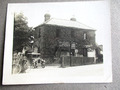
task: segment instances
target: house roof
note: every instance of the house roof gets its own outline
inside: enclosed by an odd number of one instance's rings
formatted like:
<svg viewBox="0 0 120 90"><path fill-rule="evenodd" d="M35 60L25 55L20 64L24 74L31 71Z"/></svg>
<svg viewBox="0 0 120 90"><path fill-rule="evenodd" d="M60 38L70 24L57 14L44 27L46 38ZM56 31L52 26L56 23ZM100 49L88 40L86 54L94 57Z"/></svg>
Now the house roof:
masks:
<svg viewBox="0 0 120 90"><path fill-rule="evenodd" d="M62 19L58 19L52 18L48 20L43 23L43 24L48 25L53 25L67 27L76 28L83 29L92 30L96 30L92 28L77 21L68 20ZM40 26L40 25L39 24L39 26ZM38 26L37 25L37 27L38 27Z"/></svg>

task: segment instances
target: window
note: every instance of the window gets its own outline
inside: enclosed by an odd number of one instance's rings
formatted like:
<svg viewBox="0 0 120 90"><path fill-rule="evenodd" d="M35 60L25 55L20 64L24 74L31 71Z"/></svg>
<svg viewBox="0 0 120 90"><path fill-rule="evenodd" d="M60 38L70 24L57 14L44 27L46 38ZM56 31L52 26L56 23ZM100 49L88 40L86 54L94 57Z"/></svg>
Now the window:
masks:
<svg viewBox="0 0 120 90"><path fill-rule="evenodd" d="M60 29L56 29L56 37L60 37Z"/></svg>
<svg viewBox="0 0 120 90"><path fill-rule="evenodd" d="M87 38L87 33L84 33L83 37L85 41Z"/></svg>
<svg viewBox="0 0 120 90"><path fill-rule="evenodd" d="M75 34L74 30L72 30L71 33L71 37L74 38Z"/></svg>
<svg viewBox="0 0 120 90"><path fill-rule="evenodd" d="M40 63L40 60L38 60L38 63Z"/></svg>
<svg viewBox="0 0 120 90"><path fill-rule="evenodd" d="M41 30L39 27L38 36L40 39Z"/></svg>

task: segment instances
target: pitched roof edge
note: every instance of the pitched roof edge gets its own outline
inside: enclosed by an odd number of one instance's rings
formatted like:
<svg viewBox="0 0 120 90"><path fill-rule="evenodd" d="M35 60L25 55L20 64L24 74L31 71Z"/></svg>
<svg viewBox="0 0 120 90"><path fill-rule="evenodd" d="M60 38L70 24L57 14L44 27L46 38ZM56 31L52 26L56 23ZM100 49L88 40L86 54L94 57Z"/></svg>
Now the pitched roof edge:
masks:
<svg viewBox="0 0 120 90"><path fill-rule="evenodd" d="M79 23L87 27L92 28L90 29L79 28L78 29L91 30L95 31L97 30L93 28L84 24L77 21L73 21L64 19L59 19L60 20L64 20L68 21L75 22ZM57 18L52 18L48 20L43 22L43 23L35 27L34 28L34 29L45 24L46 25L52 25L54 24L47 24L50 20L54 19L58 19ZM59 26L66 27L68 26L57 25L53 25L55 26ZM69 27L72 28L76 28L78 27Z"/></svg>
<svg viewBox="0 0 120 90"><path fill-rule="evenodd" d="M50 24L42 24L44 25L48 25L55 26L64 27L76 29L86 30L97 31L92 29L87 29L74 27L63 26Z"/></svg>

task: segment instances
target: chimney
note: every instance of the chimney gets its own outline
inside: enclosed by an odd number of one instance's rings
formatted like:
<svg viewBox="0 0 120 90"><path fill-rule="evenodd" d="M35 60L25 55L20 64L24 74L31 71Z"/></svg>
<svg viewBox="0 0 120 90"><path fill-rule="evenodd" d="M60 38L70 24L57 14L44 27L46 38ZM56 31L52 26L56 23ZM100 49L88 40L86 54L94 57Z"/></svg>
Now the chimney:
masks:
<svg viewBox="0 0 120 90"><path fill-rule="evenodd" d="M76 21L76 18L73 17L69 20L73 21Z"/></svg>
<svg viewBox="0 0 120 90"><path fill-rule="evenodd" d="M49 20L50 18L50 13L49 15L48 13L44 15L45 21Z"/></svg>

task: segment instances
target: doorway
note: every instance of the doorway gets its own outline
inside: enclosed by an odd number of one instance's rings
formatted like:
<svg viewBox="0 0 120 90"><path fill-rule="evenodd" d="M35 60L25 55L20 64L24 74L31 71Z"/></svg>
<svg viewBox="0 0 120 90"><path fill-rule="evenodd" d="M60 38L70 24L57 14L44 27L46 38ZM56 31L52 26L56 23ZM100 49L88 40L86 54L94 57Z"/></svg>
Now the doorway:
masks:
<svg viewBox="0 0 120 90"><path fill-rule="evenodd" d="M83 48L83 56L86 57L87 57L87 48Z"/></svg>

